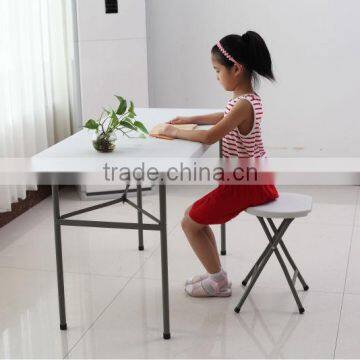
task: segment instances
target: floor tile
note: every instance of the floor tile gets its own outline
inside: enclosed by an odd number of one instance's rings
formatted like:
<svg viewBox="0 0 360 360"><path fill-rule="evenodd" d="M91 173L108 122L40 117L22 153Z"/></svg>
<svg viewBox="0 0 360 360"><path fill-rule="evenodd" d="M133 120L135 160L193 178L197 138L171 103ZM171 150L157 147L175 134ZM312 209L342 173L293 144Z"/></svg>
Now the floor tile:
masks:
<svg viewBox="0 0 360 360"><path fill-rule="evenodd" d="M62 227L62 241L64 272L86 273L115 276L132 276L160 244L160 237L158 232L150 231L144 233L144 251L138 251L138 236L136 231L78 227ZM18 238L0 252L0 267L9 267L46 270L56 270L55 246L52 226L39 225Z"/></svg>
<svg viewBox="0 0 360 360"><path fill-rule="evenodd" d="M356 295L352 294L345 294L342 308L340 324L335 356L337 358L360 358L360 345L359 341L360 325L360 309L359 305L360 301L360 294Z"/></svg>
<svg viewBox="0 0 360 360"><path fill-rule="evenodd" d="M360 266L359 262L360 254L360 227L354 227L350 253L349 260L347 275L346 285L345 290L346 293L360 294L360 276L359 278L360 270Z"/></svg>
<svg viewBox="0 0 360 360"><path fill-rule="evenodd" d="M347 263L352 231L352 226L333 226L297 223L295 221L289 228L284 238L284 242L303 276L312 290L335 292L342 292L344 287ZM235 286L241 286L242 281L254 264L267 244L267 239L261 228L260 224L249 222L241 222L236 219L227 224L226 230L227 256L221 256L222 267L226 269ZM195 274L203 273L205 270L193 251L180 226L177 226L173 233L168 236L169 278L178 281L184 281ZM287 282L274 253L258 280L259 285L280 288L288 288ZM158 248L135 276L156 279L160 279L161 275L160 267L161 259L160 249ZM212 226L220 250L220 235L219 226ZM301 290L301 284L297 282L296 287ZM293 270L289 273L292 277Z"/></svg>
<svg viewBox="0 0 360 360"><path fill-rule="evenodd" d="M360 188L345 186L281 186L280 191L296 192L313 195L314 205L312 213L304 218L294 220L283 239L311 290L304 292L298 281L296 286L306 311L304 315L299 315L294 300L275 256L270 259L239 314L235 314L233 310L244 291L241 282L266 245L267 240L256 217L243 213L226 224L227 255L220 258L233 283L233 294L230 298L194 299L184 293L184 281L189 277L204 271L182 231L180 222L186 208L215 187L209 186L167 186L167 212L170 300L172 339L168 342L162 339L162 313L160 235L154 231L144 231L145 251L138 251L137 231L91 228L62 227L66 299L69 330L61 333L59 326L51 197L46 199L10 223L0 229L0 282L4 290L0 299L0 358L26 357L30 358L63 357L71 350L69 357L99 357L250 358L333 358L337 338L336 358L360 357L357 339L360 323L358 305L360 298L360 288L358 259L360 255ZM137 221L136 210L121 203L92 213L83 214L77 218L113 221ZM81 201L75 189L65 188L61 190L61 212L71 211L104 201ZM144 208L155 215L159 214L157 191L143 197ZM213 229L220 251L220 225L214 225Z"/></svg>
<svg viewBox="0 0 360 360"><path fill-rule="evenodd" d="M298 314L292 299L285 297L282 290L272 291L262 288L257 289L249 298L240 314L236 314L233 309L243 290L236 289L231 298L210 298L204 299L192 298L184 293L182 283L172 282L170 287L171 329L172 339L163 341L162 332L161 281L146 279L133 279L119 296L70 353L69 358L113 358L118 357L155 358L234 358L293 357L310 358L331 357L334 350L341 299L341 294L309 293L303 294L302 298L307 312L302 315Z"/></svg>
<svg viewBox="0 0 360 360"><path fill-rule="evenodd" d="M133 230L62 226L62 239L64 271L69 272L86 273L115 276L132 276L160 244L160 233L156 231L144 231L144 251L138 251L138 232ZM0 246L0 267L10 267L30 269L51 270L56 270L54 235L51 205L51 199L46 199L40 206L19 217L16 221L9 223L0 230L1 241ZM127 205L119 204L114 206L79 215L73 219L113 221L119 220L133 222L137 221L137 211ZM99 202L88 202L78 200L76 192L64 188L62 192L62 204L65 211L73 211L79 208L92 205ZM149 209L152 205L152 198L144 199L144 208ZM37 215L42 221L37 222L34 217L28 215L28 213ZM170 234L174 225L168 225L168 234ZM155 223L151 220L143 220L148 223ZM26 219L22 225L22 218Z"/></svg>
<svg viewBox="0 0 360 360"><path fill-rule="evenodd" d="M55 272L23 270L2 268L0 272L0 281L2 289L7 289L2 291L0 299L0 358L59 358L64 357L106 307L114 298L117 293L125 286L129 279L117 277L116 278L73 274L65 274L65 289L68 330L63 332L59 328L59 318L56 276Z"/></svg>
<svg viewBox="0 0 360 360"><path fill-rule="evenodd" d="M356 226L360 227L360 186L359 188L358 195L358 199L356 211L355 216L355 224L354 222L355 226Z"/></svg>

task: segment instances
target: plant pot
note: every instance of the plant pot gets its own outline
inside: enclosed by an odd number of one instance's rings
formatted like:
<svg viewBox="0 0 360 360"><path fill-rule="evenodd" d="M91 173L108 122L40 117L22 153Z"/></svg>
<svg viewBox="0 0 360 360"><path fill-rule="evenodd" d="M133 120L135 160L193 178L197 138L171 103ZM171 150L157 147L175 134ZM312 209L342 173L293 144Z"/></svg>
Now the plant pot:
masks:
<svg viewBox="0 0 360 360"><path fill-rule="evenodd" d="M92 141L94 149L100 152L106 153L111 152L115 149L116 145L116 141L117 139L115 133L108 134L100 133L95 133L95 134Z"/></svg>

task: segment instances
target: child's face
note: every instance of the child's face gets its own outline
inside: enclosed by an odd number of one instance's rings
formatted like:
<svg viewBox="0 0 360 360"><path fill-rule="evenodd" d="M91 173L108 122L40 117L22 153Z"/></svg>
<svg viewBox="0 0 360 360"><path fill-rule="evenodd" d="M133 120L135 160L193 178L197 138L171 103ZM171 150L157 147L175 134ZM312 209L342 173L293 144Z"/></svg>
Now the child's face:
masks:
<svg viewBox="0 0 360 360"><path fill-rule="evenodd" d="M226 91L233 91L239 81L239 69L235 66L234 66L230 69L228 69L223 65L219 63L213 55L212 55L211 59L212 61L213 67L217 75L217 80L219 81Z"/></svg>

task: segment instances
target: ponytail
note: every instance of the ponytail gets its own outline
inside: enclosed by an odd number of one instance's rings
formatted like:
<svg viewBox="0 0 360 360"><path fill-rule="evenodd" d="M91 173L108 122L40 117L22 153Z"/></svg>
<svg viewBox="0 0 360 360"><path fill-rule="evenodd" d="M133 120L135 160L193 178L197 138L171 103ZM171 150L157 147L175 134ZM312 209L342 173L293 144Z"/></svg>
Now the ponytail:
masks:
<svg viewBox="0 0 360 360"><path fill-rule="evenodd" d="M270 54L266 44L262 37L257 33L253 31L248 31L241 36L234 34L226 36L220 40L221 45L226 51L229 54L239 63L243 65L250 76L257 82L257 78L256 73L272 81L276 81L272 69L272 62ZM216 44L212 49L212 53L220 63L228 68L232 67L235 64L223 55Z"/></svg>
<svg viewBox="0 0 360 360"><path fill-rule="evenodd" d="M248 62L250 69L269 80L275 81L272 69L272 62L270 54L266 44L262 37L257 33L253 31L248 31L242 35L242 39L246 44L247 48Z"/></svg>

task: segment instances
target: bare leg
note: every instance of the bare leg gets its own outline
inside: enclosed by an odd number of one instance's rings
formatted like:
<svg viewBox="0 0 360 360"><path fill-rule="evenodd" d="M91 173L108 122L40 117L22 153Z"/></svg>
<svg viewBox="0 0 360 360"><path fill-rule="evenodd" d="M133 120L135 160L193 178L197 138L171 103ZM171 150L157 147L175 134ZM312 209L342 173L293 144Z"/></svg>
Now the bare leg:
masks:
<svg viewBox="0 0 360 360"><path fill-rule="evenodd" d="M218 253L214 236L210 227L206 225L196 223L188 216L187 211L184 218L182 221L182 227L187 238L191 246L199 259L207 271L207 272L211 274L219 272L221 269L221 265L219 255Z"/></svg>
<svg viewBox="0 0 360 360"><path fill-rule="evenodd" d="M219 254L218 250L217 245L214 234L210 226L208 225L203 228L211 243L214 249L214 255L218 260L218 262L221 268L221 263L220 261Z"/></svg>

